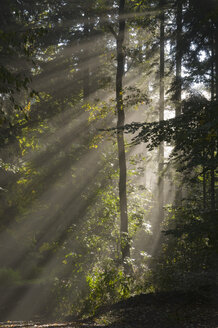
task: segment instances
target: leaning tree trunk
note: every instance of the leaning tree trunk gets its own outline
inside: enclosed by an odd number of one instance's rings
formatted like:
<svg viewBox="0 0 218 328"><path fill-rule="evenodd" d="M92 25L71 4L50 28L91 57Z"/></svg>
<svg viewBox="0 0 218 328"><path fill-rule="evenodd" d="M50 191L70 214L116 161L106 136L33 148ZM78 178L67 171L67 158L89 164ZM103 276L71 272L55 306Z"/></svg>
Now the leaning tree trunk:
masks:
<svg viewBox="0 0 218 328"><path fill-rule="evenodd" d="M125 0L120 0L119 7L119 29L117 37L117 63L116 86L116 95L117 117L117 129L118 127L117 136L118 149L119 171L119 189L120 211L120 217L121 221L120 225L121 245L122 259L124 263L125 258L130 256L130 249L128 239L128 224L127 203L126 180L126 160L124 140L124 134L123 130L119 130L119 128L124 126L125 118L124 108L123 103L123 81L125 60L125 56L123 46L125 34L125 21L124 14L125 4Z"/></svg>

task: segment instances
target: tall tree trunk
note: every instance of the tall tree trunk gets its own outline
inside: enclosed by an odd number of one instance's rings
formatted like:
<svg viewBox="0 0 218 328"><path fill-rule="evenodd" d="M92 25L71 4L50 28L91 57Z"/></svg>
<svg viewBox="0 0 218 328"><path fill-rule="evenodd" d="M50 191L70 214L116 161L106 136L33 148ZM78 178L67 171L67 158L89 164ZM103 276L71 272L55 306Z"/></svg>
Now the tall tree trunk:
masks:
<svg viewBox="0 0 218 328"><path fill-rule="evenodd" d="M216 101L218 104L218 18L217 18L215 26L215 70L216 74L215 79L215 89L216 97Z"/></svg>
<svg viewBox="0 0 218 328"><path fill-rule="evenodd" d="M206 209L206 194L207 190L206 179L206 174L204 166L203 169L203 207L205 211Z"/></svg>
<svg viewBox="0 0 218 328"><path fill-rule="evenodd" d="M181 77L182 63L182 0L177 0L177 4L176 23L177 26L176 31L176 88L175 97L176 113L176 117L180 115L181 115L181 97L182 89L181 91L182 85Z"/></svg>
<svg viewBox="0 0 218 328"><path fill-rule="evenodd" d="M117 133L118 153L119 167L119 189L120 211L120 217L121 221L120 226L121 244L122 260L124 261L126 257L130 257L130 249L128 239L128 223L127 204L126 181L126 160L124 140L124 134L122 130L118 130ZM125 60L125 56L123 48L124 39L125 35L125 21L124 14L125 4L125 0L120 0L119 7L119 29L117 37L117 62L116 85L116 95L117 117L117 127L119 128L124 126L125 118L123 103L123 81Z"/></svg>
<svg viewBox="0 0 218 328"><path fill-rule="evenodd" d="M217 21L215 25L215 29L214 31L214 26L212 26L211 51L212 49L211 76L211 122L215 119L214 115L215 115L214 111L215 93L216 95L216 102L218 105L218 23ZM211 189L211 208L213 211L216 207L215 192L215 170L213 162L214 162L215 141L212 141L211 152L211 168L210 173Z"/></svg>
<svg viewBox="0 0 218 328"><path fill-rule="evenodd" d="M181 104L182 86L182 78L181 74L182 70L182 0L177 0L176 15L176 53L175 57L176 61L176 76L175 80L176 84L175 95L175 116L178 117L182 112ZM180 185L178 189L178 187L176 187L175 200L176 205L180 205L182 198L182 189Z"/></svg>
<svg viewBox="0 0 218 328"><path fill-rule="evenodd" d="M164 52L165 50L165 42L164 25L164 21L165 17L164 16L163 1L161 0L160 3L161 9L162 11L160 17L160 76L159 85L160 83L159 94L159 121L164 120L164 94L165 88L164 84L165 64L164 60L165 60ZM164 213L163 209L164 201L164 180L163 176L164 160L164 145L162 142L159 147L158 154L158 174L159 178L158 185L158 201L159 205L158 232L160 231L160 225L163 219Z"/></svg>
<svg viewBox="0 0 218 328"><path fill-rule="evenodd" d="M218 16L216 15L217 19L216 17L215 32L215 56L216 54L215 61L215 71L216 77L215 81L216 85L215 91L216 95L216 107L217 109L218 101ZM217 208L218 204L217 205L218 193L218 188L215 194L215 176L214 178L214 207ZM218 149L218 143L216 139L215 144L215 151L217 155ZM218 4L216 4L216 14L218 9ZM215 117L216 119L216 116Z"/></svg>

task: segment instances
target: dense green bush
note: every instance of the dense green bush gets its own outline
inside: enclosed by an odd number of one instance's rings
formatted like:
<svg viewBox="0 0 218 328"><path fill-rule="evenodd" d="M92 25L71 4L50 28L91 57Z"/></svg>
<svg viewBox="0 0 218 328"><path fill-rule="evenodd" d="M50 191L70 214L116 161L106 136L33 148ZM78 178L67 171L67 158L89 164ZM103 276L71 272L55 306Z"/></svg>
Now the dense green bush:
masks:
<svg viewBox="0 0 218 328"><path fill-rule="evenodd" d="M217 274L217 246L215 240L215 234L213 221L214 217L208 214L201 213L195 208L181 207L170 209L163 225L162 248L158 256L151 261L152 271L152 282L156 290L178 290L199 289L201 286L215 283Z"/></svg>

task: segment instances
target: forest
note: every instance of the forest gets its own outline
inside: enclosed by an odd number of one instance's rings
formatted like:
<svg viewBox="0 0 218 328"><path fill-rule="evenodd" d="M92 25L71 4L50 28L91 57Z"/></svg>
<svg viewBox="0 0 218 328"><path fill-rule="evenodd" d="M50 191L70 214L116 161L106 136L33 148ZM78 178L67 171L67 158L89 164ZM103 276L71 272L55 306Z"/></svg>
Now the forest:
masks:
<svg viewBox="0 0 218 328"><path fill-rule="evenodd" d="M218 0L0 0L0 327L33 327L29 322L40 322L42 327L60 327L47 322L75 322L72 328L107 309L122 309L119 313L103 316L87 327L141 328L218 327L218 90ZM131 317L120 320L121 312L130 307Z"/></svg>

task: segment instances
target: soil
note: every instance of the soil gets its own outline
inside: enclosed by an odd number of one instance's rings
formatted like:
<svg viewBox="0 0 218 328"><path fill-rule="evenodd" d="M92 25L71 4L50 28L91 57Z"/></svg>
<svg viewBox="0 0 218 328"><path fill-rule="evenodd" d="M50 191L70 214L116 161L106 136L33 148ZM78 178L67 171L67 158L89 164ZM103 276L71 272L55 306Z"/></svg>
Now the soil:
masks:
<svg viewBox="0 0 218 328"><path fill-rule="evenodd" d="M85 320L71 320L68 317L68 321L51 323L37 321L39 322L30 321L26 322L22 321L14 321L0 322L0 328L218 328L218 293L214 291L210 292L206 291L196 292L188 292L186 293L180 292L145 294L138 295L112 305L100 308L95 315Z"/></svg>

